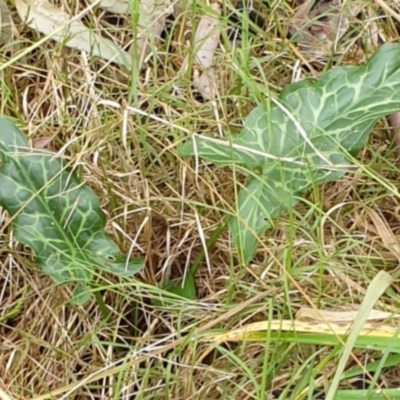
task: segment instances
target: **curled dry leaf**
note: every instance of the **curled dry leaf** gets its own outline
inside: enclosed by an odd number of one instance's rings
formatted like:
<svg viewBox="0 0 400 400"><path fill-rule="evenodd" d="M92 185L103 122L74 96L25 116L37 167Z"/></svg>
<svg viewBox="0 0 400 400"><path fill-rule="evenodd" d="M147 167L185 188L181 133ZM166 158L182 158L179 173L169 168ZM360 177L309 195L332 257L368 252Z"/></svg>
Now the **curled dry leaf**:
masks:
<svg viewBox="0 0 400 400"><path fill-rule="evenodd" d="M211 8L214 15L204 15L201 19L195 34L194 44L195 48L194 62L199 67L194 72L193 79L193 83L203 97L208 100L215 98L217 93L216 80L216 73L213 67L215 52L219 43L221 28L219 17L221 13L221 6L217 3L212 3ZM188 65L189 58L188 55L185 59L181 69L181 72L185 71Z"/></svg>
<svg viewBox="0 0 400 400"><path fill-rule="evenodd" d="M141 0L139 6L138 37L136 43L138 55L143 59L151 52L151 42L158 43L162 33L166 25L166 18L173 13L173 7L172 0ZM129 0L101 0L98 5L101 8L109 12L117 14L131 14L134 10L135 5ZM88 0L93 3L97 0Z"/></svg>
<svg viewBox="0 0 400 400"><path fill-rule="evenodd" d="M214 99L217 93L216 80L216 74L215 69L211 67L202 73L200 73L197 69L194 73L193 78L193 83L205 100L209 100Z"/></svg>
<svg viewBox="0 0 400 400"><path fill-rule="evenodd" d="M45 0L15 0L15 4L20 17L24 21L26 21L31 28L46 35L50 35L53 40L64 44L69 47L82 51L129 68L131 65L131 55L123 50L111 41L96 34L79 21L72 19L69 15Z"/></svg>
<svg viewBox="0 0 400 400"><path fill-rule="evenodd" d="M297 9L294 15L292 24L289 28L290 35L294 36L300 50L308 57L308 61L324 58L330 53L333 46L341 39L348 29L349 25L349 18L358 14L361 10L361 6L354 4L348 6L340 0L333 0L326 2L321 2L315 5L315 0L308 0Z"/></svg>
<svg viewBox="0 0 400 400"><path fill-rule="evenodd" d="M150 53L152 48L151 46L153 42L156 43L160 41L161 34L165 28L166 24L166 19L173 11L172 0L141 0L139 6L138 38L136 43L138 55L139 54L145 58Z"/></svg>
<svg viewBox="0 0 400 400"><path fill-rule="evenodd" d="M218 47L221 28L218 16L219 17L221 13L221 8L218 3L214 3L211 5L211 9L216 15L205 15L201 18L195 36L195 45L197 49L195 58L197 63L204 68L209 68L213 65L214 53Z"/></svg>

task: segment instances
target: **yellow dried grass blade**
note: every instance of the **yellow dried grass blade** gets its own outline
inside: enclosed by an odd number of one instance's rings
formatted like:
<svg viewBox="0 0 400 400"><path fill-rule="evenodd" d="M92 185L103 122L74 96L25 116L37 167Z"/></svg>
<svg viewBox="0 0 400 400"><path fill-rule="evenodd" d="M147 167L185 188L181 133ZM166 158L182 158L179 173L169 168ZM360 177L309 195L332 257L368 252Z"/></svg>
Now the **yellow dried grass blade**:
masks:
<svg viewBox="0 0 400 400"><path fill-rule="evenodd" d="M326 323L311 321L272 320L254 323L249 324L242 328L236 329L226 333L214 335L208 338L209 341L222 342L256 341L265 340L265 335L259 335L259 333L264 333L268 330L278 332L306 333L313 334L327 334L337 336L343 336L348 335L353 323L337 324L339 323ZM359 336L386 338L393 338L397 328L389 325L384 325L373 323L365 323L359 332Z"/></svg>
<svg viewBox="0 0 400 400"><path fill-rule="evenodd" d="M237 342L240 341L261 341L265 340L265 335L268 330L274 332L284 332L301 334L324 335L330 335L338 337L349 335L354 322L348 322L344 323L288 320L272 320L259 322L249 324L241 328L235 329L229 332L208 336L206 340L219 343L229 341ZM381 271L371 283L365 297L372 306L368 306L360 324L357 335L359 337L367 337L381 339L392 339L396 333L398 327L389 325L384 325L378 322L366 322L376 301L392 282L391 276L385 272ZM355 321L364 311L361 305Z"/></svg>

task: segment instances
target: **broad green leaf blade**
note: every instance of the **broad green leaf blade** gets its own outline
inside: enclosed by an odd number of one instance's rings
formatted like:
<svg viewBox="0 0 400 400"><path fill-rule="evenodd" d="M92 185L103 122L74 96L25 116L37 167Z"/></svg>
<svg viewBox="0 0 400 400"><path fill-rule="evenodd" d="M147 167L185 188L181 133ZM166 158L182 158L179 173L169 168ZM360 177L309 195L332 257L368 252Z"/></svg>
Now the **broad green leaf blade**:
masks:
<svg viewBox="0 0 400 400"><path fill-rule="evenodd" d="M95 193L87 186L81 184L74 173L66 169L63 162L52 154L31 150L25 137L13 124L5 119L0 119L0 205L6 209L12 218L15 238L21 243L33 249L36 260L43 270L57 283L77 282L76 294L80 297L79 303L86 301L89 295L85 290L92 279L95 267L122 276L131 276L140 271L143 265L143 260L130 260L119 252L119 248L104 231L106 221Z"/></svg>
<svg viewBox="0 0 400 400"><path fill-rule="evenodd" d="M177 284L172 281L167 280L163 282L162 288L170 293L174 294L186 299L191 300L197 300L196 291L196 287L194 278L192 274L188 273L185 278L184 282L181 284Z"/></svg>
<svg viewBox="0 0 400 400"><path fill-rule="evenodd" d="M299 196L313 185L336 180L352 169L350 155L356 154L364 145L369 133L378 119L400 110L400 44L388 44L382 46L364 66L337 67L325 73L316 81L306 80L287 86L281 93L278 99L271 98L268 104L256 107L247 117L241 135L227 138L231 149L240 149L240 157L236 155L235 163L238 157L245 163L244 167L250 170L257 168L265 178L267 183L265 191L259 191L264 197L265 214L267 218L276 214L276 188L280 188L279 195ZM197 149L199 156L218 164L216 158L209 145L200 144L208 138L199 137ZM255 248L243 249L247 242L254 240L242 237L240 241L235 240L235 245L242 254L247 253L247 262L254 256ZM261 229L247 229L248 235L253 236L254 231L262 235ZM289 202L288 207L283 203L280 212L293 206L295 202ZM225 156L219 156L225 163L232 151L228 151ZM246 194L240 194L238 201L243 202ZM243 153L248 153L252 157L247 161ZM218 152L223 151L223 146L219 146ZM239 209L245 209L243 205L239 204ZM186 149L185 155L189 155L190 151ZM266 229L270 226L265 224Z"/></svg>
<svg viewBox="0 0 400 400"><path fill-rule="evenodd" d="M91 297L91 293L87 288L85 283L78 282L73 293L71 301L75 304L78 305L82 305L89 301Z"/></svg>
<svg viewBox="0 0 400 400"><path fill-rule="evenodd" d="M247 264L248 260L255 252L258 246L258 239L260 235L264 233L267 228L271 227L271 222L267 218L265 214L265 204L269 201L263 197L265 193L262 183L255 178L249 181L247 185L239 191L237 202L238 209L237 211L238 215L231 219L229 225L230 231L234 245L239 251L239 256L241 263Z"/></svg>
<svg viewBox="0 0 400 400"><path fill-rule="evenodd" d="M236 203L238 208L237 213L230 221L230 226L233 243L239 251L241 262L248 264L251 260L256 252L260 237L265 231L273 226L273 220L278 217L281 213L295 206L301 197L302 190L307 188L301 186L304 182L301 178L303 173L296 169L285 169L284 162L279 163L280 168L272 167L269 169L264 169L262 175L256 176L249 180L245 187L240 190L238 196ZM327 172L322 170L314 170L309 167L309 177L310 181L326 176ZM341 172L331 173L329 177L338 178L345 172ZM338 161L344 158L339 159L340 155L336 155Z"/></svg>
<svg viewBox="0 0 400 400"><path fill-rule="evenodd" d="M240 250L240 259L245 265L250 261L258 246L258 239L267 229L271 227L275 218L285 209L295 204L298 200L290 193L284 193L281 187L276 185L276 181L269 176L253 177L244 188L239 191L237 202L238 208L237 217L230 219L230 230L235 247Z"/></svg>
<svg viewBox="0 0 400 400"><path fill-rule="evenodd" d="M249 168L250 166L257 167L259 162L257 154L252 154L246 146L242 151L239 147L233 148L232 143L211 137L206 135L202 136L194 135L191 140L182 145L178 150L178 155L185 157L198 153L200 157L221 167L234 163L238 165L238 166L245 165Z"/></svg>

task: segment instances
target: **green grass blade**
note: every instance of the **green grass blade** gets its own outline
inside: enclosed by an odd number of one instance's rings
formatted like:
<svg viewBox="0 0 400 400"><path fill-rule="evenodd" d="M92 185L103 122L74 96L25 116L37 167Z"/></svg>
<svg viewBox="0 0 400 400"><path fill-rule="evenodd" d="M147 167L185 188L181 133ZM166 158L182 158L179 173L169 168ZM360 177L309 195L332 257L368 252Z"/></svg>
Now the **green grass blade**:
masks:
<svg viewBox="0 0 400 400"><path fill-rule="evenodd" d="M370 284L368 288L364 299L362 303L358 314L351 329L338 364L335 374L328 391L326 398L326 400L333 400L335 396L338 387L344 370L358 336L372 309L380 297L392 283L392 277L384 271L380 271Z"/></svg>
<svg viewBox="0 0 400 400"><path fill-rule="evenodd" d="M335 397L335 400L400 400L400 387L396 389L384 389L375 391L371 394L369 390L342 390L338 391Z"/></svg>

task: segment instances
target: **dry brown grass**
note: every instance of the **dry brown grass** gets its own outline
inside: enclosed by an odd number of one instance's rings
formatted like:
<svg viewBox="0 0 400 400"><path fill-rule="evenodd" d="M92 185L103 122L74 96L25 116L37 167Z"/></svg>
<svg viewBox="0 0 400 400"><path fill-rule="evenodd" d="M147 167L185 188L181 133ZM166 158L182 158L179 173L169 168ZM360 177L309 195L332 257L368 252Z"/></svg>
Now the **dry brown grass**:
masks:
<svg viewBox="0 0 400 400"><path fill-rule="evenodd" d="M43 144L68 159L77 167L84 181L96 191L109 218L108 231L126 252L139 231L137 253L146 255L146 268L137 279L117 280L113 277L98 277L105 302L112 315L106 322L95 301L84 307L75 307L68 303L71 288L57 286L34 265L29 251L14 241L6 213L0 213L0 317L8 314L24 295L19 310L0 324L0 388L12 399L252 399L276 399L298 369L314 357L316 366L331 350L296 344L277 344L269 348L269 366L264 364L264 343L225 345L214 348L199 339L213 329L228 329L273 316L290 318L303 305L332 309L361 302L365 288L380 268L395 269L399 256L384 246L384 239L366 211L367 207L374 209L396 238L399 232L399 199L381 181L399 187L399 175L393 156L388 156L387 139L377 130L360 161L375 172L375 180L363 173L320 188L307 196L307 203L298 206L293 217L282 216L275 229L265 234L254 262L246 268L238 264L226 230L208 253L211 271L204 261L196 276L199 303L177 302L171 307L154 306L151 301L160 297L159 285L165 278L180 279L197 254L203 250L200 233L208 238L234 203L234 182L244 182L245 176L234 176L230 168L220 169L202 163L196 175L194 161L178 158L176 148L187 136L186 132L213 132L235 130L267 87L276 91L292 81L292 69L298 57L295 47L281 37L280 27L285 19L277 14L288 15L294 2L282 1L267 15L268 29L251 39L250 51L228 42L219 56L219 98L215 109L207 102L200 101L191 88L190 77L179 79L177 73L186 52L193 22L189 10L166 35L171 46L161 46L144 71L132 74L59 45L49 40L0 71L1 93L1 113L17 119L34 145ZM130 40L130 21L122 18L117 29L111 26L101 11L87 17L89 22L122 44ZM41 36L26 27L15 15L21 45L25 48L37 42ZM360 62L365 56L354 39L346 54L336 59L338 64ZM383 309L396 309L400 301L395 287L382 301ZM392 20L383 19L380 24L392 41L399 37ZM336 359L332 357L317 375L328 380L334 372ZM85 3L60 0L58 4L77 12ZM264 398L257 391L263 374L267 374L267 389ZM360 351L354 354L363 362L375 354ZM380 378L393 383L393 368ZM145 114L123 112L129 105ZM0 51L1 64L10 59L5 51ZM257 66L256 59L266 54L267 60ZM250 81L239 77L238 68Z"/></svg>

